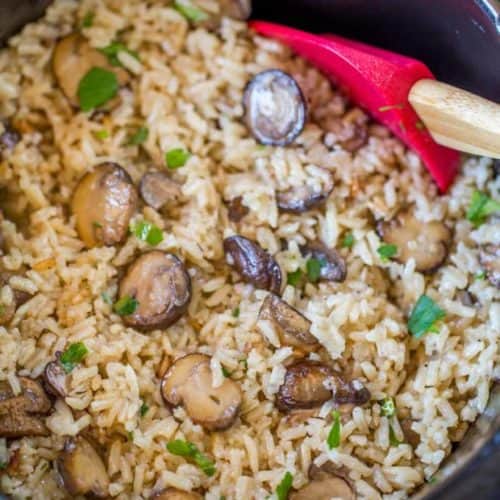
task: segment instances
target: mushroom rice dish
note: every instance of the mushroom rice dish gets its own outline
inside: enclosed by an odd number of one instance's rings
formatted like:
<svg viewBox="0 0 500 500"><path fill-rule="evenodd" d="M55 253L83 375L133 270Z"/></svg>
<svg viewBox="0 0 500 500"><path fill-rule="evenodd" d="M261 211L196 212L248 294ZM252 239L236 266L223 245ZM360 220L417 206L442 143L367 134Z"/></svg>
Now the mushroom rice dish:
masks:
<svg viewBox="0 0 500 500"><path fill-rule="evenodd" d="M277 42L257 36L247 26L249 1L168 0L56 0L41 20L26 27L0 53L0 491L15 499L107 498L172 500L313 499L404 499L425 482L440 481L439 467L487 404L491 386L498 377L497 345L500 328L500 165L487 159L464 158L462 172L448 193L441 196L417 156L353 104L322 74Z"/></svg>

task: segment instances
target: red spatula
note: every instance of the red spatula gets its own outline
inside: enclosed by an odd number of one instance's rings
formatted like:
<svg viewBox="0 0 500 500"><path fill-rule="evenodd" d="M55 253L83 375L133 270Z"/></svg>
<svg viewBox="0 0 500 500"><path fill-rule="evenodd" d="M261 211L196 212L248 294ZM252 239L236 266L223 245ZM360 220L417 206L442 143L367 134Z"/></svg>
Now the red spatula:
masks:
<svg viewBox="0 0 500 500"><path fill-rule="evenodd" d="M460 157L458 152L436 142L464 151L500 158L500 106L462 90L435 81L433 74L423 63L410 58L333 35L318 36L284 26L260 21L254 21L249 24L257 33L280 40L309 61L341 85L353 101L360 105L386 126L421 157L441 191L446 191L458 170Z"/></svg>

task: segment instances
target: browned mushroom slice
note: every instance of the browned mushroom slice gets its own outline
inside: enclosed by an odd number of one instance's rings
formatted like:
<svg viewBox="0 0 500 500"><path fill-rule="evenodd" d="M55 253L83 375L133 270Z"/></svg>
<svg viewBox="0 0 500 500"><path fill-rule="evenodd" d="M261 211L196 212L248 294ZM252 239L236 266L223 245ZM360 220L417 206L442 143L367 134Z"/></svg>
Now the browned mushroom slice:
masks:
<svg viewBox="0 0 500 500"><path fill-rule="evenodd" d="M306 360L300 360L287 368L285 379L278 392L276 399L276 406L283 411L287 411L298 408L311 408L322 405L331 398L338 404L349 404L362 405L370 399L370 392L358 382L346 382L341 375L328 366L318 362Z"/></svg>
<svg viewBox="0 0 500 500"><path fill-rule="evenodd" d="M345 261L336 250L332 248L328 248L320 242L314 242L300 248L303 256L310 256L321 263L319 280L341 282L345 280L347 273L346 265Z"/></svg>
<svg viewBox="0 0 500 500"><path fill-rule="evenodd" d="M221 5L221 14L230 17L234 19L243 21L249 19L252 9L251 0L222 0Z"/></svg>
<svg viewBox="0 0 500 500"><path fill-rule="evenodd" d="M128 73L120 67L112 66L105 55L90 46L87 40L80 33L73 33L59 40L54 50L52 62L52 68L58 84L61 89L73 106L79 106L79 102L77 94L80 81L92 67L99 67L104 68L115 73L118 79L119 85L125 85L130 78Z"/></svg>
<svg viewBox="0 0 500 500"><path fill-rule="evenodd" d="M295 309L277 296L273 294L269 294L264 300L259 313L259 319L263 320L267 320L271 322L280 338L281 344L299 348L308 353L318 346L317 340L310 332L311 322Z"/></svg>
<svg viewBox="0 0 500 500"><path fill-rule="evenodd" d="M314 480L299 490L290 494L290 500L329 500L333 499L340 500L355 500L356 496L348 482L339 477L333 476Z"/></svg>
<svg viewBox="0 0 500 500"><path fill-rule="evenodd" d="M80 181L74 193L72 204L72 209L76 219L76 226L80 237L88 247L100 245L113 245L122 241L127 236L130 220L136 209L137 203L137 193L129 174L116 163L106 162L96 166L94 170L83 177Z"/></svg>
<svg viewBox="0 0 500 500"><path fill-rule="evenodd" d="M157 210L168 204L177 202L181 196L181 187L163 172L147 172L142 178L139 187L140 194L145 203Z"/></svg>
<svg viewBox="0 0 500 500"><path fill-rule="evenodd" d="M51 407L51 404L41 385L36 381L26 377L19 377L22 390L21 394L15 396L12 391L9 383L4 381L0 382L0 437L17 438L28 436L43 436L49 433L42 420L42 415L48 413Z"/></svg>
<svg viewBox="0 0 500 500"><path fill-rule="evenodd" d="M451 231L444 223L439 221L423 222L418 220L409 212L400 212L390 221L380 221L377 225L377 231L379 235L386 243L396 245L398 252L395 258L400 262L405 263L412 257L415 261L417 271L425 273L433 273L443 264L447 256L452 237Z"/></svg>
<svg viewBox="0 0 500 500"><path fill-rule="evenodd" d="M359 109L355 108L350 111L341 119L332 123L330 128L335 135L340 146L347 151L353 153L365 145L368 139L368 131L367 127L368 117Z"/></svg>
<svg viewBox="0 0 500 500"><path fill-rule="evenodd" d="M204 498L200 494L193 492L189 492L181 490L174 488L168 488L157 493L152 496L150 500L201 500Z"/></svg>
<svg viewBox="0 0 500 500"><path fill-rule="evenodd" d="M500 245L488 244L482 246L479 255L479 259L482 267L486 272L488 279L496 288L500 289Z"/></svg>
<svg viewBox="0 0 500 500"><path fill-rule="evenodd" d="M193 422L201 425L206 429L212 431L224 430L231 426L237 417L242 401L241 391L237 383L227 377L221 385L215 389L212 385L212 375L210 367L210 358L202 354L191 354L178 359L169 369L161 382L161 393L167 404L177 406L182 404Z"/></svg>
<svg viewBox="0 0 500 500"><path fill-rule="evenodd" d="M68 375L58 360L50 362L46 366L43 375L47 390L54 395L63 398L67 396L69 391L69 384ZM58 358L61 353L57 353Z"/></svg>
<svg viewBox="0 0 500 500"><path fill-rule="evenodd" d="M224 239L224 250L227 263L237 271L242 277L246 281L252 284L257 288L261 289L265 289L277 294L280 293L282 280L280 267L272 256L260 247L257 243L242 236L237 235Z"/></svg>
<svg viewBox="0 0 500 500"><path fill-rule="evenodd" d="M407 418L403 418L399 422L404 435L405 441L409 443L413 448L417 448L420 443L420 435L412 429L413 420Z"/></svg>
<svg viewBox="0 0 500 500"><path fill-rule="evenodd" d="M128 269L125 275L120 282L119 291L120 298L126 297L135 298L138 304L134 312L123 317L125 323L138 329L147 330L158 328L166 328L176 322L187 310L191 297L191 280L182 261L172 254L156 250L144 254L137 258Z"/></svg>
<svg viewBox="0 0 500 500"><path fill-rule="evenodd" d="M288 74L280 70L273 69L262 72L253 77L245 89L243 103L245 110L245 121L251 133L259 143L266 145L285 146L291 143L301 132L305 123L307 113L304 97L297 82Z"/></svg>
<svg viewBox="0 0 500 500"><path fill-rule="evenodd" d="M108 497L109 480L106 468L101 458L92 445L85 439L80 436L79 437L67 439L65 443L64 448L57 460L57 469L62 479L64 486L71 495L85 495L90 494L100 498Z"/></svg>
<svg viewBox="0 0 500 500"><path fill-rule="evenodd" d="M228 215L229 219L233 222L240 222L249 212L249 208L242 204L242 197L238 196L230 200L227 205L228 209Z"/></svg>

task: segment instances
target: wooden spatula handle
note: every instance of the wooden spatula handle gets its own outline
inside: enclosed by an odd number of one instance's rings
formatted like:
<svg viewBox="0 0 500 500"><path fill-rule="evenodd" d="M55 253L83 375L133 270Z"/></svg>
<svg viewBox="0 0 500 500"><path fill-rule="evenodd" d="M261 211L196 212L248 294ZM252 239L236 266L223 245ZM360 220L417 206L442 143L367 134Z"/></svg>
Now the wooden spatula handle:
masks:
<svg viewBox="0 0 500 500"><path fill-rule="evenodd" d="M458 88L430 79L419 80L412 88L409 97L410 102L435 140L441 144L465 152L495 158L500 158L500 105Z"/></svg>

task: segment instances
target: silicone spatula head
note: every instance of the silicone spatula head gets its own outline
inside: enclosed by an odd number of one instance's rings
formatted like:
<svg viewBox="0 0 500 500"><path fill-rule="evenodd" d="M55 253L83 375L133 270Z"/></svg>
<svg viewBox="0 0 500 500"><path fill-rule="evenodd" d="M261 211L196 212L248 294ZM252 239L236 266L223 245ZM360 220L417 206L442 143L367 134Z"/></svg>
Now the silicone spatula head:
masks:
<svg viewBox="0 0 500 500"><path fill-rule="evenodd" d="M416 82L423 79L434 79L432 73L423 63L410 58L333 35L315 35L281 25L260 21L254 21L249 24L259 34L277 39L284 43L297 53L308 60L324 73L338 83L353 101L365 109L376 119L385 125L409 147L418 154L426 166L442 192L446 191L458 171L460 156L458 152L439 145L432 138L408 101L409 92Z"/></svg>

